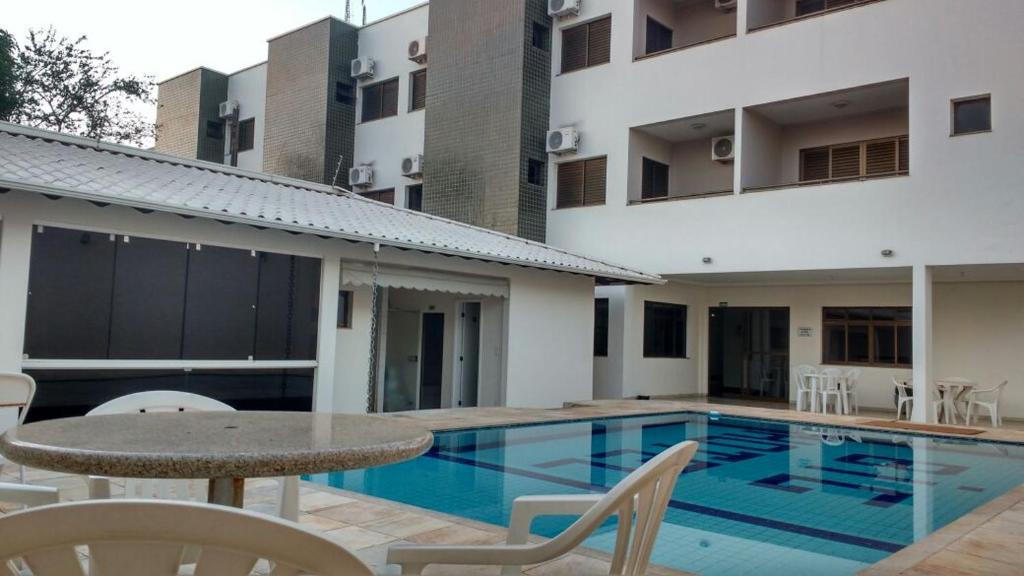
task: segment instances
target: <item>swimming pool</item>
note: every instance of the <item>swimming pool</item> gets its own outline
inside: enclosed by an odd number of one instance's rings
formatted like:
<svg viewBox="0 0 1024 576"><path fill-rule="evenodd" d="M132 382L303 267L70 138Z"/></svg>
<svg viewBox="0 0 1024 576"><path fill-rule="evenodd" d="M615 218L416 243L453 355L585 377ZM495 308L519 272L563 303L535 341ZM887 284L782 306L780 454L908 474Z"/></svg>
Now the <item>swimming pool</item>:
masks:
<svg viewBox="0 0 1024 576"><path fill-rule="evenodd" d="M604 491L662 449L687 438L700 442L700 449L678 483L653 554L654 563L713 576L741 574L852 574L927 535L973 509L1024 482L1024 445L982 442L729 417L714 418L698 412L623 418L436 433L433 449L415 460L373 469L317 475L309 478L316 482L507 527L512 501L519 495ZM551 537L570 523L568 517L536 519L531 532ZM614 545L614 525L610 522L586 542L586 546L611 552Z"/></svg>

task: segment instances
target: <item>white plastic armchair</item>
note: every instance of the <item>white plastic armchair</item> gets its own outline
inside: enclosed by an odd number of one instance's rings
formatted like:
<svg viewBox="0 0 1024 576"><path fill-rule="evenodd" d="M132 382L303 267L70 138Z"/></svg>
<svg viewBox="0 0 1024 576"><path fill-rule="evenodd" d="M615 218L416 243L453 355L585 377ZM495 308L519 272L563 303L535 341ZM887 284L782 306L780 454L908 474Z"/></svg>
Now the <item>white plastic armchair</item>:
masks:
<svg viewBox="0 0 1024 576"><path fill-rule="evenodd" d="M971 425L974 412L976 408L984 408L988 411L993 427L1000 427L1002 422L999 410L999 403L1003 391L1009 382L1005 380L997 386L987 389L979 389L971 390L967 395L967 404L966 421L967 425Z"/></svg>
<svg viewBox="0 0 1024 576"><path fill-rule="evenodd" d="M196 576L241 576L251 574L262 559L272 566L270 576L292 576L302 574L329 576L371 576L372 570L349 551L321 535L289 522L243 510L181 502L144 500L116 501L89 501L40 507L0 517L0 575L15 576L12 561L23 560L33 576L172 576L181 573L186 548L199 550L197 564L184 570ZM76 551L76 546L86 546L90 562L84 563Z"/></svg>
<svg viewBox="0 0 1024 576"><path fill-rule="evenodd" d="M37 486L31 485L0 482L0 502L17 504L29 507L40 506L51 504L56 504L59 500L58 489L50 486Z"/></svg>
<svg viewBox="0 0 1024 576"><path fill-rule="evenodd" d="M11 427L23 424L36 391L36 384L33 378L25 374L0 372L0 434ZM24 466L19 465L19 480L24 484ZM0 469L7 461L0 455Z"/></svg>
<svg viewBox="0 0 1024 576"><path fill-rule="evenodd" d="M817 373L817 369L809 365L799 365L794 370L795 378L797 385L797 396L796 403L798 411L811 410L816 403L812 398L814 391L806 376Z"/></svg>
<svg viewBox="0 0 1024 576"><path fill-rule="evenodd" d="M135 393L113 399L90 410L87 416L135 413L184 412L203 411L236 411L233 407L215 399L187 392L161 390ZM206 492L198 487L203 481L177 480L125 479L125 496L129 498L148 498L156 496L161 499L190 500L205 500ZM279 478L278 512L281 517L293 521L298 521L299 495L298 477ZM106 499L111 497L110 482L108 478L92 476L88 478L90 499Z"/></svg>
<svg viewBox="0 0 1024 576"><path fill-rule="evenodd" d="M519 497L514 501L507 544L483 546L448 546L394 545L388 551L388 563L401 565L403 575L418 575L429 564L477 565L504 566L503 574L518 574L521 566L552 560L570 552L579 545L608 518L618 515L618 529L610 573L615 575L638 576L647 572L654 543L678 478L697 450L698 443L686 441L667 449L631 473L605 494ZM533 518L542 515L580 515L579 519L556 537L537 544L527 544L529 526Z"/></svg>
<svg viewBox="0 0 1024 576"><path fill-rule="evenodd" d="M892 379L897 395L897 412L896 419L900 420L905 406L907 420L910 420L912 416L913 396L913 386L911 381L901 381L894 377Z"/></svg>

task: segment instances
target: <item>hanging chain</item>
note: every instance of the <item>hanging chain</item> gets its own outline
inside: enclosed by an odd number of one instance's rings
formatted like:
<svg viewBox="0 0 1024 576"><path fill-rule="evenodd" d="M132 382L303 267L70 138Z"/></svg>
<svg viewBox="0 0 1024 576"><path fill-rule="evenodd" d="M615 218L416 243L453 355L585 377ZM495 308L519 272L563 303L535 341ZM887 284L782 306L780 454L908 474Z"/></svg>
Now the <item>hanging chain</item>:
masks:
<svg viewBox="0 0 1024 576"><path fill-rule="evenodd" d="M367 382L366 401L367 413L376 413L377 352L378 314L378 285L379 263L378 257L380 248L378 243L373 245L374 253L371 288L370 341Z"/></svg>

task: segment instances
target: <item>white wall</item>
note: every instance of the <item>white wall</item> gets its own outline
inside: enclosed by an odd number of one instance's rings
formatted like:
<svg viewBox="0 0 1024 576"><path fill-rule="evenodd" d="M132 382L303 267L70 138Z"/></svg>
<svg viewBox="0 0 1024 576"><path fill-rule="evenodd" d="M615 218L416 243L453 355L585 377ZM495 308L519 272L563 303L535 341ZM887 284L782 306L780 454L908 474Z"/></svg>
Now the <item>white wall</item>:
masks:
<svg viewBox="0 0 1024 576"><path fill-rule="evenodd" d="M371 189L395 188L395 204L402 207L407 207L406 187L422 182L401 176L401 163L403 158L424 152L424 122L425 110L410 111L410 73L430 65L421 65L407 59L408 42L428 35L428 4L413 9L371 24L361 29L359 35L359 55L373 57L375 64L375 75L373 79L359 81L357 115L354 164L373 164L375 182ZM361 108L362 86L395 77L399 78L399 94L398 115L368 122L361 122Z"/></svg>
<svg viewBox="0 0 1024 576"><path fill-rule="evenodd" d="M1016 158L1024 155L1024 71L1015 58L1024 51L1024 39L1016 23L1024 20L1024 3L1013 0L988 1L983 8L953 0L932 0L925 5L905 0L885 0L704 45L633 62L634 3L615 0L587 0L579 17L557 22L557 28L612 13L612 62L585 70L553 75L550 126L575 124L581 132L580 157L608 155L606 205L548 212L547 241L559 246L663 274L768 270L799 270L977 263L1024 262L1024 248L1019 225L1024 209ZM716 197L696 201L627 206L635 180L630 174L629 128L731 108L736 109L875 83L909 77L908 116L912 176ZM992 93L994 131L984 135L949 137L950 98ZM750 117L743 115L738 127L743 155L751 153L742 133ZM561 55L561 34L554 33L552 57L556 65ZM549 175L549 203L554 206L556 177ZM878 254L884 248L895 250L895 257L884 259ZM713 256L714 264L701 264L702 256ZM744 18L747 2L740 0L740 18ZM745 185L761 179L743 174Z"/></svg>
<svg viewBox="0 0 1024 576"><path fill-rule="evenodd" d="M250 150L240 152L238 156L238 168L255 171L262 171L263 165L263 138L265 122L266 78L267 63L263 62L230 75L228 79L228 99L239 101L239 121L255 118L254 147ZM230 164L230 139L225 137L224 164Z"/></svg>

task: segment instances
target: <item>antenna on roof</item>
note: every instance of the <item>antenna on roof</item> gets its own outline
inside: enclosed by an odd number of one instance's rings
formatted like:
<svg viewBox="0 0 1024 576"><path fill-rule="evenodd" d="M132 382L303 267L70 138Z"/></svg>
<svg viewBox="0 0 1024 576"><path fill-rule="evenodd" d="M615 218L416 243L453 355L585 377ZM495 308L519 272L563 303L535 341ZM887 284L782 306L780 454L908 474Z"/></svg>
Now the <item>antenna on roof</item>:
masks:
<svg viewBox="0 0 1024 576"><path fill-rule="evenodd" d="M365 0L362 0L362 25L365 26L366 24L366 7Z"/></svg>
<svg viewBox="0 0 1024 576"><path fill-rule="evenodd" d="M346 0L345 4L344 19L347 22L351 22L351 0Z"/></svg>
<svg viewBox="0 0 1024 576"><path fill-rule="evenodd" d="M343 155L339 155L338 161L336 167L336 168L331 184L332 188L338 188L337 183L338 178L340 174L342 167L343 159Z"/></svg>

